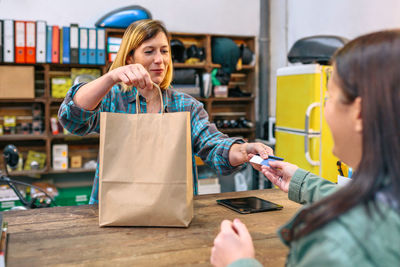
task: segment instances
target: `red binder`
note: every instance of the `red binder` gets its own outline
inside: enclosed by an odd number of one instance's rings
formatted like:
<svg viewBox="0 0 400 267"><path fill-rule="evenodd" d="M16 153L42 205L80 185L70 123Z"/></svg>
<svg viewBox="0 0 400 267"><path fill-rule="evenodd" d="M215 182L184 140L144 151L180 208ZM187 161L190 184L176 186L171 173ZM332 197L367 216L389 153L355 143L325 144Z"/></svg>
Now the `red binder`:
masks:
<svg viewBox="0 0 400 267"><path fill-rule="evenodd" d="M26 24L26 63L35 63L36 61L36 22L32 21L27 21Z"/></svg>
<svg viewBox="0 0 400 267"><path fill-rule="evenodd" d="M53 26L52 31L52 63L59 63L59 43L60 39L59 32L59 26Z"/></svg>
<svg viewBox="0 0 400 267"><path fill-rule="evenodd" d="M26 55L25 36L26 26L24 21L15 21L15 62L18 63L25 63L26 61Z"/></svg>

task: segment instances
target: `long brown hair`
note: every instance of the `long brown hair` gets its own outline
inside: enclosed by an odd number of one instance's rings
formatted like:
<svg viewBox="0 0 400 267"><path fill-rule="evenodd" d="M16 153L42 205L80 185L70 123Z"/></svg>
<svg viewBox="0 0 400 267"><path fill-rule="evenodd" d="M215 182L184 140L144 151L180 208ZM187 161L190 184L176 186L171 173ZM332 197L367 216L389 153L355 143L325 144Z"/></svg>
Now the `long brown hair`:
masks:
<svg viewBox="0 0 400 267"><path fill-rule="evenodd" d="M123 36L120 48L115 59L110 68L110 71L119 67L126 65L126 61L129 56L133 55L134 51L144 42L156 36L159 32L163 32L166 36L170 47L170 41L169 34L164 25L161 21L155 20L147 19L145 20L140 20L133 23L127 28ZM173 74L172 57L170 59L170 63L167 68L166 74L163 81L161 82L160 87L162 89L167 89L172 81ZM128 90L127 86L122 84L123 90Z"/></svg>
<svg viewBox="0 0 400 267"><path fill-rule="evenodd" d="M289 241L298 239L325 225L339 216L359 204L365 205L367 212L371 212L369 202L376 204L376 194L386 186L383 184L390 184L391 189L390 194L393 200L400 202L400 75L400 30L391 30L372 33L356 38L337 51L333 59L340 87L345 98L345 103L351 104L359 96L362 100L361 112L363 128L362 133L362 158L351 183L333 194L301 211L294 223L293 227L285 238ZM372 206L377 208L377 204Z"/></svg>

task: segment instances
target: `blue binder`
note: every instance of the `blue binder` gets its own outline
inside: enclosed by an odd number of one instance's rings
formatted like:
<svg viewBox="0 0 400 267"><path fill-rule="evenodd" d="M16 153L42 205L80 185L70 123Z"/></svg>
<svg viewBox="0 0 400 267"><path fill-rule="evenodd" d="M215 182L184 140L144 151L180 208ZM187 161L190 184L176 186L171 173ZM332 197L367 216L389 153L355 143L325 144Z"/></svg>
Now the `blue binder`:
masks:
<svg viewBox="0 0 400 267"><path fill-rule="evenodd" d="M63 63L65 64L69 64L70 62L70 28L68 27L63 27Z"/></svg>
<svg viewBox="0 0 400 267"><path fill-rule="evenodd" d="M46 49L46 62L48 63L52 63L52 29L53 27L49 25L48 24L47 28Z"/></svg>
<svg viewBox="0 0 400 267"><path fill-rule="evenodd" d="M103 29L97 28L97 56L96 63L100 65L104 65L105 63L105 30Z"/></svg>
<svg viewBox="0 0 400 267"><path fill-rule="evenodd" d="M88 29L88 64L96 64L96 60L97 56L96 54L97 40L97 32L95 28L92 28Z"/></svg>
<svg viewBox="0 0 400 267"><path fill-rule="evenodd" d="M86 28L79 28L79 64L88 64L88 29Z"/></svg>

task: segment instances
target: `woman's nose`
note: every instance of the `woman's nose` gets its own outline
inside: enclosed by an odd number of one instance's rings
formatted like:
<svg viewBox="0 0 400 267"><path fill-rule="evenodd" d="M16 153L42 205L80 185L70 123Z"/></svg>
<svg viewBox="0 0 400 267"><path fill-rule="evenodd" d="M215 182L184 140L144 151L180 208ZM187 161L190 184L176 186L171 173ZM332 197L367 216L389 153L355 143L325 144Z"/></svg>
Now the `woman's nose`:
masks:
<svg viewBox="0 0 400 267"><path fill-rule="evenodd" d="M162 59L163 59L162 55L160 51L156 52L154 59L154 63L158 64L162 63Z"/></svg>

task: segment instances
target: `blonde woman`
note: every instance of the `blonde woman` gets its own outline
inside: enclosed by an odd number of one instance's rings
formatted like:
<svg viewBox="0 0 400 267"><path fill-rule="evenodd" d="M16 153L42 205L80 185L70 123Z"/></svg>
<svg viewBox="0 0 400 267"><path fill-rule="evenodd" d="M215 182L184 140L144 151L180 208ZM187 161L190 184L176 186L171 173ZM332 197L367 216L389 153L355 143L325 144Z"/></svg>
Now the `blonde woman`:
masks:
<svg viewBox="0 0 400 267"><path fill-rule="evenodd" d="M165 112L176 112L189 111L191 115L191 128L192 150L194 154L200 156L205 162L219 173L225 175L237 170L255 154L260 154L264 159L272 154L272 149L261 143L246 143L241 139L228 137L217 130L215 126L208 121L208 115L200 102L188 95L169 89L173 75L173 71L169 35L165 27L159 20L141 20L130 25L125 32L116 59L107 73L95 80L86 84L76 84L69 91L59 110L59 119L61 123L69 132L79 135L85 135L92 132L99 132L100 112L136 113L136 93L140 95L139 99L142 112L149 113L159 113L161 105L157 90L153 86L153 82L161 88L162 92ZM98 202L98 164L97 166L90 203L93 204ZM194 192L197 193L197 178L194 170ZM192 160L194 166L194 156Z"/></svg>

